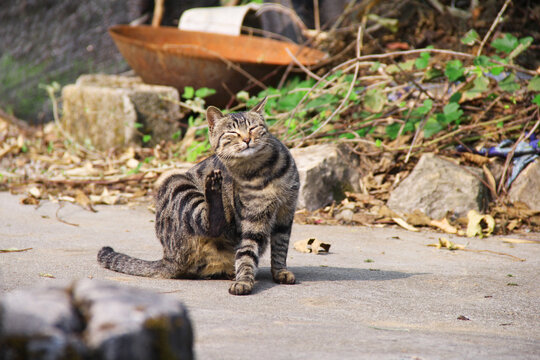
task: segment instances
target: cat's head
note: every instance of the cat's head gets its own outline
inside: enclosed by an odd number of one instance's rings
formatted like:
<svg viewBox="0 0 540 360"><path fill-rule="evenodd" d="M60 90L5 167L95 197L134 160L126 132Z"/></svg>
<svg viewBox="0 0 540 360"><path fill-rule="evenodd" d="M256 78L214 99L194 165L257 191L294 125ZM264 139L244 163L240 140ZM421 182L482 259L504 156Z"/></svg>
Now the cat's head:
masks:
<svg viewBox="0 0 540 360"><path fill-rule="evenodd" d="M262 101L249 111L223 115L220 110L212 106L208 107L206 113L206 117L208 122L210 142L213 150L220 158L227 159L231 159L248 158L255 155L267 145L270 135L263 117L264 107L267 101L266 96Z"/></svg>

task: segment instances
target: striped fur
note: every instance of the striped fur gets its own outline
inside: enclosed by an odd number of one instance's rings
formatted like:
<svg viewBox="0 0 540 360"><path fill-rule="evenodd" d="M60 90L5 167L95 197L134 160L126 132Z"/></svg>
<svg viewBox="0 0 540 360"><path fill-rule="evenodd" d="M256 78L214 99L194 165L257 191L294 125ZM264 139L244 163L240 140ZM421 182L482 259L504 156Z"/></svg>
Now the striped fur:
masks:
<svg viewBox="0 0 540 360"><path fill-rule="evenodd" d="M235 113L224 116L217 108L209 107L207 111L210 141L215 154L195 166L186 173L173 173L162 181L158 189L156 199L156 233L163 247L163 260L145 261L118 253L109 247L104 247L98 254L98 262L107 269L134 275L167 278L235 278L228 292L235 295L250 294L253 288L259 259L270 243L271 255L271 269L274 280L279 283L291 284L295 282L295 277L286 267L287 252L299 187L299 178L294 161L286 147L269 133L262 114L266 99L249 112Z"/></svg>

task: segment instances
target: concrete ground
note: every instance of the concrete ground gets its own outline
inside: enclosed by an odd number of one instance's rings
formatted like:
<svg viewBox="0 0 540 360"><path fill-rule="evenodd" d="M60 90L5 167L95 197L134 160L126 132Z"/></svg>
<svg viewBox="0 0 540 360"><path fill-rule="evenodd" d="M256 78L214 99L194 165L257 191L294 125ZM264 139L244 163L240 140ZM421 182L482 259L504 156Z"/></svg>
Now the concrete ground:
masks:
<svg viewBox="0 0 540 360"><path fill-rule="evenodd" d="M509 244L496 237L484 239L449 238L457 243L467 244L467 249L488 250L492 252L450 251L426 246L437 241L441 234L427 232L415 233L395 228L339 227L294 225L291 243L311 236L332 244L328 255L303 254L290 249L288 263L298 280L296 285L276 285L271 281L268 254L262 259L255 294L239 298L228 294L229 281L160 280L134 277L99 268L96 262L96 253L101 246L112 245L116 250L147 259L158 259L162 249L153 232L153 215L147 209L121 206L97 206L98 212L92 213L70 203L60 209L58 204L45 202L38 208L19 204L19 197L0 192L0 248L33 248L24 252L0 253L0 284L2 293L18 288L88 277L113 281L148 289L181 299L189 309L195 332L195 349L197 359L540 359L540 244ZM529 234L528 239L540 239L540 234ZM527 260L523 261L493 252L503 253ZM56 278L43 277L48 273ZM58 219L77 225L68 225Z"/></svg>

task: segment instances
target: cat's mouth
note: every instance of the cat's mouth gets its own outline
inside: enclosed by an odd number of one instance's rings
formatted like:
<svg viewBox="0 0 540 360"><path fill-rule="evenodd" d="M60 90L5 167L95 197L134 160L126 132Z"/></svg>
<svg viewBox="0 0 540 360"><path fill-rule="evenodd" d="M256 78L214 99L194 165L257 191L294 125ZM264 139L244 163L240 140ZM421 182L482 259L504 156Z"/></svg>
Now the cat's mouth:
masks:
<svg viewBox="0 0 540 360"><path fill-rule="evenodd" d="M255 154L260 150L260 146L251 144L253 145L249 146L251 145L248 145L243 149L237 152L236 155L239 157L247 157L251 156Z"/></svg>
<svg viewBox="0 0 540 360"><path fill-rule="evenodd" d="M250 156L258 152L258 151L259 150L254 147L248 147L238 152L238 155L241 157L245 157Z"/></svg>

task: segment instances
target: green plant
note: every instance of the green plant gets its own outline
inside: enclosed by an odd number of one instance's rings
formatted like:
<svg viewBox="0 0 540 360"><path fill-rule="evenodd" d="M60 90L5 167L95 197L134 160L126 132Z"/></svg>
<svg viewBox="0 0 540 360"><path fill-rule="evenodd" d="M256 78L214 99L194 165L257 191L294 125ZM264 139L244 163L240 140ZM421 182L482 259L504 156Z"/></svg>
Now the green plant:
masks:
<svg viewBox="0 0 540 360"><path fill-rule="evenodd" d="M290 145L304 144L308 139L341 139L349 141L367 141L378 147L385 147L386 140L396 140L400 135L415 134L412 147L417 138L431 139L428 144L435 142L439 133L447 130L451 134L459 132L462 126L470 124L471 117L465 106L471 101L479 101L487 105L503 96L508 101L516 102L522 90L530 92L532 102L540 107L540 76L533 76L528 83L516 75L518 67L512 64L515 58L530 46L532 38L517 39L508 33L491 41L491 54L477 56L428 47L408 52L417 54L415 58L405 58L399 62L383 61L385 54L361 57L362 69L352 59L334 67L325 74L289 77L280 88L270 87L253 96L242 90L235 98L241 103L231 110L249 109L267 96L266 118L272 132ZM183 157L191 161L207 153L210 147L206 139L206 129L201 115L205 97L214 92L205 89L197 89L186 87L182 96L186 105L198 113L189 124L197 128L189 142L184 144ZM480 44L478 33L473 28L461 39L461 43L471 46ZM432 95L428 87L438 87L446 90L445 94ZM494 126L503 130L504 121L494 121ZM450 53L450 57L435 57L437 53ZM404 79L409 90L402 90Z"/></svg>
<svg viewBox="0 0 540 360"><path fill-rule="evenodd" d="M194 90L194 88L190 86L186 86L185 88L184 86L184 92L182 96L185 99L189 100L194 98L198 98L202 99L206 97L210 96L216 93L216 91L217 90L204 87Z"/></svg>
<svg viewBox="0 0 540 360"><path fill-rule="evenodd" d="M148 134L146 134L142 136L142 142L145 144L149 142L151 140L152 136Z"/></svg>

